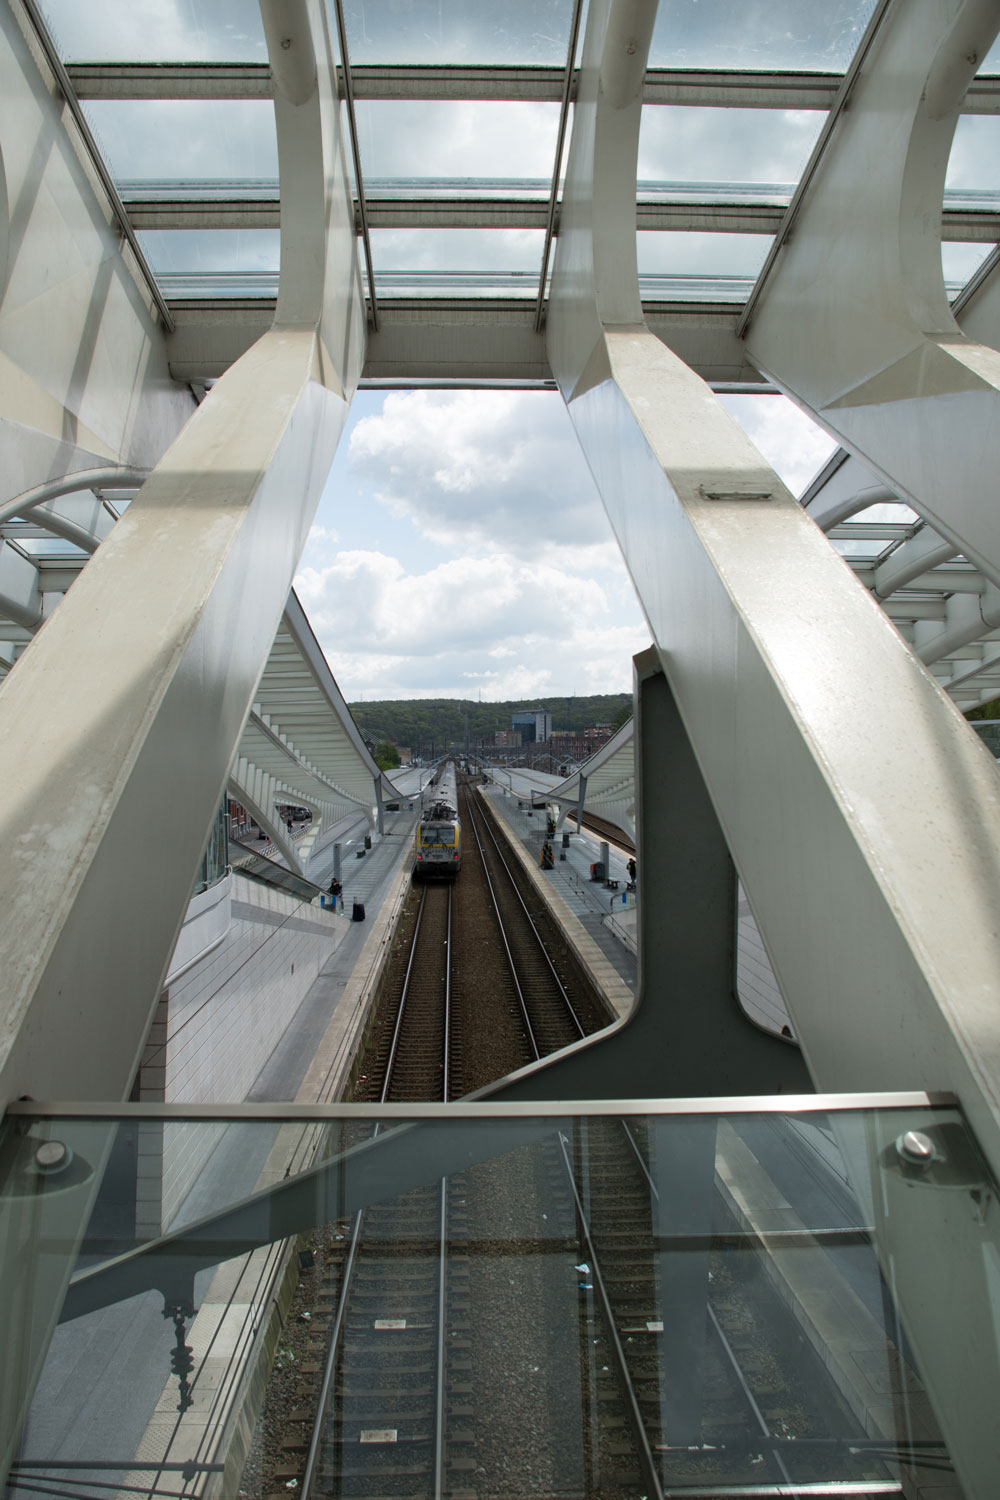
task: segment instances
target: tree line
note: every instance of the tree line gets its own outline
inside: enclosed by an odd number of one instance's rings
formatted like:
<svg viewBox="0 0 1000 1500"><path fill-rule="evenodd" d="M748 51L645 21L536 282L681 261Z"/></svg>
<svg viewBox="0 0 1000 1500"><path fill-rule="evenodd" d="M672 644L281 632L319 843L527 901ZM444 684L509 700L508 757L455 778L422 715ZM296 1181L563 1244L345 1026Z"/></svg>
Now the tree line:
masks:
<svg viewBox="0 0 1000 1500"><path fill-rule="evenodd" d="M351 713L366 738L408 748L413 754L439 753L451 745L475 747L480 740L491 741L498 730L510 730L513 713L543 708L551 715L553 731L578 734L598 724L622 724L632 711L631 693L609 694L481 703L473 700L441 699L413 700L389 700L349 704Z"/></svg>

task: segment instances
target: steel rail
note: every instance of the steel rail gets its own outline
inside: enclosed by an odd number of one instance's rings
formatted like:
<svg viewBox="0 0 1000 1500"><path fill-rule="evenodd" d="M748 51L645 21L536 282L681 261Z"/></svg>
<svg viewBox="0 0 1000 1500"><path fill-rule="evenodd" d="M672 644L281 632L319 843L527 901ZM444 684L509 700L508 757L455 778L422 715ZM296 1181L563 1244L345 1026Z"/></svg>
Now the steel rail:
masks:
<svg viewBox="0 0 1000 1500"><path fill-rule="evenodd" d="M507 934L500 913L497 892L486 864L482 840L477 823L478 809L469 819L482 862L483 871L497 917L500 935L508 960L511 976L520 1006L528 1041L535 1059L539 1059L541 1055L528 1012L524 995L519 980L515 963L507 938ZM472 810L472 800L468 799L467 805L471 814Z"/></svg>
<svg viewBox="0 0 1000 1500"><path fill-rule="evenodd" d="M345 1263L338 1306L325 1366L323 1382L317 1404L317 1417L310 1442L301 1488L301 1500L307 1500L311 1492L324 1426L323 1415L327 1410L337 1355L344 1326L349 1291L356 1264L358 1247L365 1214L363 1209L355 1218L348 1255ZM439 1286L436 1389L435 1396L435 1500L441 1500L443 1476L443 1452L445 1407L444 1384L446 1237L446 1202L447 1178L442 1178L439 1183L440 1201L440 1223ZM402 1023L415 963L419 934L428 892L422 891L386 1072L380 1095L380 1103L386 1103L396 1063ZM448 891L448 930L446 962L444 1101L448 1099L448 1037L450 1002L452 890ZM373 1135L379 1135L382 1126L376 1123Z"/></svg>
<svg viewBox="0 0 1000 1500"><path fill-rule="evenodd" d="M154 275L142 250L118 191L92 133L69 75L60 57L53 38L35 0L19 0L33 29L60 91L72 115L84 146L104 190L118 225L134 256L139 270L167 333L175 332L174 321Z"/></svg>
<svg viewBox="0 0 1000 1500"><path fill-rule="evenodd" d="M780 1471L782 1480L794 1490L795 1486L790 1473L777 1447L777 1442L752 1391L740 1366L735 1353L713 1309L706 1299L706 1308L710 1322L716 1334L729 1363L763 1437L767 1440L774 1461Z"/></svg>
<svg viewBox="0 0 1000 1500"><path fill-rule="evenodd" d="M336 1359L346 1315L348 1289L353 1272L364 1214L364 1210L356 1216L348 1254L345 1264L337 1310L322 1384L317 1405L317 1417L313 1429L300 1491L300 1500L308 1500L318 1460L324 1426L322 1419L328 1405L331 1385L333 1381Z"/></svg>
<svg viewBox="0 0 1000 1500"><path fill-rule="evenodd" d="M394 1068L403 1018L414 968L420 929L426 903L427 893L426 888L422 893L414 928L413 937L409 956L387 1064L379 1102L385 1105Z"/></svg>
<svg viewBox="0 0 1000 1500"><path fill-rule="evenodd" d="M450 1093L449 1082L451 1015L452 936L453 886L448 887L448 909L447 914L445 987L444 1010L444 1054L442 1084L442 1092L443 1102L448 1102Z"/></svg>
<svg viewBox="0 0 1000 1500"><path fill-rule="evenodd" d="M664 1490L628 1368L624 1348L620 1339L609 1296L601 1272L597 1255L567 1149L567 1138L560 1131L559 1142L567 1177L576 1208L581 1238L585 1247L593 1283L601 1308L618 1367L618 1376L631 1413L640 1452L640 1456L648 1481L657 1500L664 1500Z"/></svg>
<svg viewBox="0 0 1000 1500"><path fill-rule="evenodd" d="M445 1384L444 1378L445 1356L445 1311L446 1307L445 1286L447 1262L447 1226L446 1222L447 1204L447 1178L441 1177L439 1187L440 1195L437 1356L435 1423L434 1490L434 1500L442 1500L444 1481Z"/></svg>
<svg viewBox="0 0 1000 1500"><path fill-rule="evenodd" d="M582 0L575 0L571 23L566 62L563 80L559 121L548 207L545 235L534 321L534 331L540 334L544 321L545 293L549 262L557 215L559 182L568 120L569 107L574 90L574 68L582 10Z"/></svg>
<svg viewBox="0 0 1000 1500"><path fill-rule="evenodd" d="M587 1034L574 1009L568 994L557 973L539 932L530 914L492 827L484 818L484 823L492 839L502 866L508 876L513 891L529 924L549 968L552 977L557 987L580 1038Z"/></svg>
<svg viewBox="0 0 1000 1500"><path fill-rule="evenodd" d="M772 1456L781 1472L782 1480L794 1488L792 1478L780 1454L774 1445L773 1435L737 1361L736 1356L706 1296L706 1309L711 1323L763 1436L770 1440ZM641 1170L646 1179L652 1200L659 1203L659 1193L636 1141L626 1122L622 1121L622 1127Z"/></svg>
<svg viewBox="0 0 1000 1500"><path fill-rule="evenodd" d="M794 1493L798 1490L778 1448L779 1441L771 1431L760 1407L751 1390L733 1349L714 1311L706 1298L706 1310L712 1326L763 1437L767 1440L774 1461L780 1470L783 1483L791 1487L789 1492ZM628 1124L622 1119L621 1124L640 1168L647 1181L652 1199L658 1202L660 1195L643 1156Z"/></svg>
<svg viewBox="0 0 1000 1500"><path fill-rule="evenodd" d="M334 0L334 4L340 52L345 106L347 111L351 148L358 198L358 213L368 281L368 293L371 324L374 332L379 332L379 320L370 237L355 110L353 85L342 0Z"/></svg>

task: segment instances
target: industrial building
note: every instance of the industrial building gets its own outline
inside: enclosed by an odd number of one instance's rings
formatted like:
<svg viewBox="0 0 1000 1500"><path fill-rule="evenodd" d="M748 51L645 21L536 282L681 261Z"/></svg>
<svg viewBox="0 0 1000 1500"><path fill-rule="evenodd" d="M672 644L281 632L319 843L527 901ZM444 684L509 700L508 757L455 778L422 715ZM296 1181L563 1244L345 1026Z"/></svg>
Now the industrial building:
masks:
<svg viewBox="0 0 1000 1500"><path fill-rule="evenodd" d="M1000 691L1000 244L995 138L1000 106L1000 13L990 0L830 0L826 5L617 0L394 8L315 0L153 6L7 0L0 21L0 657L0 907L2 918L0 1233L6 1360L0 1386L4 1463L9 1465L58 1320L111 1306L110 1270L75 1264L111 1147L102 1120L132 1122L142 1240L116 1268L125 1296L160 1288L182 1337L191 1306L165 1292L164 1242L205 1273L221 1260L210 1202L187 1241L179 1205L227 1120L279 1121L281 1109L242 1101L317 970L334 917L317 907L288 949L272 946L252 1003L208 1009L201 961L213 953L237 972L259 929L291 942L292 908L211 875L190 895L227 792L248 812L296 879L350 807L380 831L387 794L290 585L358 383L474 383L559 389L595 479L654 639L635 666L640 1001L631 1019L517 1075L476 1112L497 1130L479 1160L620 1101L661 1124L662 1244L702 1233L704 1201L683 1185L726 1176L692 1119L823 1108L864 1213L903 1332L874 1359L890 1416L870 1417L894 1468L880 1489L825 1479L731 1493L899 1494L991 1500L997 1485L1000 1115L1000 782L994 759L960 713ZM454 105L514 110L544 102L556 120L550 183L505 178L366 180L358 111L410 110L405 129L440 128ZM391 1131L336 1193L321 1171L332 1093L317 1081L286 1162L277 1124L258 1165L271 1228L225 1228L263 1266L285 1220L276 1183L299 1170L328 1216L468 1161L468 1149L429 1117L419 1150ZM725 393L785 392L841 445L805 495L791 494L717 398ZM731 999L737 875L794 1023L794 1042L752 1026ZM177 142L175 169L117 179L96 135ZM951 1457L924 1466L897 1354L905 1345ZM247 108L273 119L277 180L239 153ZM196 137L232 145L230 175L188 177L183 145ZM670 140L685 130L719 146L712 173L686 179ZM624 796L621 768L578 772L565 797ZM414 234L413 266L379 263L380 230ZM486 269L455 270L467 234L498 235ZM509 231L534 231L539 255L530 276L507 249ZM176 1470L209 1495L225 1465ZM278 805L309 808L309 832L282 826ZM217 1310L220 1327L235 1294L213 1279ZM179 1039L169 1077L159 1059L166 1035ZM171 1476L138 1440L155 1483ZM805 142L793 173L782 142Z"/></svg>
<svg viewBox="0 0 1000 1500"><path fill-rule="evenodd" d="M548 740L551 733L552 723L551 715L545 709L531 709L516 712L512 717L512 730L520 732L523 744L533 744Z"/></svg>

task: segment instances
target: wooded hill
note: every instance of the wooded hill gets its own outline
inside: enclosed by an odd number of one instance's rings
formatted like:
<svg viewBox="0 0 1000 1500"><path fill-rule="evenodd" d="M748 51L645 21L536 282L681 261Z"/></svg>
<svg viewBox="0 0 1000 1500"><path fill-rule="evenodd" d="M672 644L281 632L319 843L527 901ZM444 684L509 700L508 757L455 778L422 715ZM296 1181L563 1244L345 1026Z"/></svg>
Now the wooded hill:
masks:
<svg viewBox="0 0 1000 1500"><path fill-rule="evenodd" d="M348 706L363 735L376 741L390 741L417 754L439 753L450 745L474 747L480 739L491 740L498 730L509 730L514 712L543 708L551 714L553 731L579 734L596 724L610 723L623 707L631 708L631 693L482 703L458 699L396 700L354 703Z"/></svg>

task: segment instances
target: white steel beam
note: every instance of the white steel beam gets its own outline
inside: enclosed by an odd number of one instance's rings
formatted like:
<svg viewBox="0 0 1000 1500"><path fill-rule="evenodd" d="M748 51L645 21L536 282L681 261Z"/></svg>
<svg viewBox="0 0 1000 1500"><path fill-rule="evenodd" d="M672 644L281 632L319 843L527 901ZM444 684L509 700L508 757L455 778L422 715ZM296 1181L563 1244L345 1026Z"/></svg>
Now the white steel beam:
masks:
<svg viewBox="0 0 1000 1500"><path fill-rule="evenodd" d="M218 381L0 692L0 785L4 786L0 888L11 935L5 1010L0 1029L0 1100L21 1094L116 1098L128 1090L208 830L211 826L364 358L364 308L325 7L320 0L265 1L262 11L271 50L283 202L281 287L273 327ZM155 805L169 809L158 844L157 900L149 901L143 811Z"/></svg>
<svg viewBox="0 0 1000 1500"><path fill-rule="evenodd" d="M899 545L884 562L875 568L871 586L877 597L884 599L919 578L927 571L951 559L956 553L951 543L942 539L931 526L923 526L913 537Z"/></svg>
<svg viewBox="0 0 1000 1500"><path fill-rule="evenodd" d="M537 198L523 197L379 197L377 185L365 195L370 228L494 228L545 229L549 204ZM136 230L276 228L281 221L278 198L143 197L138 190L124 199L132 225ZM638 199L635 212L636 228L645 231L696 232L774 235L786 214L783 204L720 200L692 202L692 196L666 195ZM1000 239L1000 213L945 209L942 216L942 238L949 241L993 243Z"/></svg>
<svg viewBox="0 0 1000 1500"><path fill-rule="evenodd" d="M534 330L534 304L526 299L380 299L380 330L369 338L365 378L384 380L523 380L529 382L552 382L543 336ZM170 302L177 329L168 341L171 374L178 382L217 378L271 325L273 302L228 300L212 302ZM764 389L769 384L749 361L744 343L736 337L737 305L713 303L645 303L647 325L708 382Z"/></svg>
<svg viewBox="0 0 1000 1500"><path fill-rule="evenodd" d="M1000 852L1000 776L992 759L868 595L704 384L646 330L638 293L631 214L642 92L642 61L656 7L632 0L594 0L590 9L548 321L552 366L618 537L709 794L750 897L813 1077L820 1089L951 1089L957 1094L995 1173L1000 1171L1000 1031L995 1018L1000 939L994 908ZM993 1494L999 1456L993 1424L976 1392L992 1389L999 1373L992 1339L974 1338L989 1295L977 1285L980 1312L969 1322L970 1288L950 1296L945 1243L896 1246L908 1327L923 1355L922 1369L966 1493L984 1499ZM934 1324L923 1309L942 1294L976 1349L962 1387L939 1376ZM602 1040L589 1040L553 1066L587 1094L587 1078L602 1076ZM625 1087L656 1092L657 1057L639 1054ZM669 994L645 992L641 957L639 1009L671 1005ZM922 404L912 413L910 442L923 449ZM869 120L874 149L885 149L885 127ZM545 1070L520 1085L546 1095ZM794 314L788 340L811 341ZM640 950L655 940L640 911Z"/></svg>
<svg viewBox="0 0 1000 1500"><path fill-rule="evenodd" d="M1000 449L1000 353L964 336L950 311L942 278L939 241L944 182L954 131L969 84L1000 27L1000 12L991 0L909 0L891 5L855 82L849 110L842 114L799 204L794 231L762 287L745 339L752 359L995 582L1000 564L1000 515L994 499Z"/></svg>
<svg viewBox="0 0 1000 1500"><path fill-rule="evenodd" d="M561 97L563 71L556 67L356 65L352 69L355 99L503 100L557 102ZM79 99L163 99L270 98L273 93L267 64L222 63L110 64L77 63L66 67ZM841 82L839 74L649 69L644 82L645 103L787 110L830 109ZM1000 111L1000 87L994 78L974 79L963 106L967 113L995 113Z"/></svg>
<svg viewBox="0 0 1000 1500"><path fill-rule="evenodd" d="M21 551L0 537L0 618L10 621L33 634L42 624L43 614L38 568Z"/></svg>

